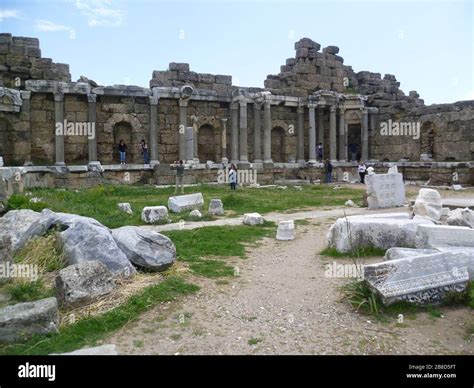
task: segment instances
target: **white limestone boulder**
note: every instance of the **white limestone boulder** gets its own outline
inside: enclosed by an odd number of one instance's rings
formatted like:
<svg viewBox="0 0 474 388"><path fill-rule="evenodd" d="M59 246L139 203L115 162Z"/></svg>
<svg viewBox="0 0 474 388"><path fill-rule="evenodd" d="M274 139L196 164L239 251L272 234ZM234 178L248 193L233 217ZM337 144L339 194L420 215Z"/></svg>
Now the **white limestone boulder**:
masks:
<svg viewBox="0 0 474 388"><path fill-rule="evenodd" d="M176 249L174 244L168 237L156 232L138 227L130 226L126 226L112 230L112 234L117 244L124 253L129 261L138 266L153 271L163 271L172 265L176 259Z"/></svg>
<svg viewBox="0 0 474 388"><path fill-rule="evenodd" d="M413 208L414 214L424 217L428 217L436 221L440 220L442 212L442 201L441 196L438 191L434 190L435 189L421 188L419 192L418 196L415 201Z"/></svg>
<svg viewBox="0 0 474 388"><path fill-rule="evenodd" d="M455 226L421 224L420 223L417 230L418 242L419 248L427 248L452 247L474 247L474 229L472 229L467 227Z"/></svg>
<svg viewBox="0 0 474 388"><path fill-rule="evenodd" d="M223 204L221 199L215 198L213 200L212 198L209 204L208 213L215 216L223 216L224 214L224 209Z"/></svg>
<svg viewBox="0 0 474 388"><path fill-rule="evenodd" d="M384 256L383 260L393 260L403 258L407 258L421 256L429 254L437 253L440 251L436 249L426 249L406 248L394 247L387 250Z"/></svg>
<svg viewBox="0 0 474 388"><path fill-rule="evenodd" d="M405 201L405 188L402 174L396 173L392 173L388 174L368 174L365 179L367 194L367 201L369 209L374 209L396 207L403 206Z"/></svg>
<svg viewBox="0 0 474 388"><path fill-rule="evenodd" d="M148 207L144 207L142 211L141 216L142 221L148 224L154 224L152 223L167 221L168 219L168 209L164 206L146 206Z"/></svg>
<svg viewBox="0 0 474 388"><path fill-rule="evenodd" d="M176 213L180 213L186 211L197 209L201 209L204 204L204 200L202 194L203 193L195 193L191 194L170 197L168 200L168 206L169 210Z"/></svg>
<svg viewBox="0 0 474 388"><path fill-rule="evenodd" d="M55 280L55 290L56 296L60 305L67 308L74 307L78 307L89 304L96 299L100 297L108 294L116 288L116 283L112 274L102 262L98 261L87 261L72 265L60 270Z"/></svg>
<svg viewBox="0 0 474 388"><path fill-rule="evenodd" d="M0 309L0 342L12 342L25 339L36 334L44 334L58 331L59 318L58 309L58 304L56 298L53 297L36 301L17 304L8 306Z"/></svg>
<svg viewBox="0 0 474 388"><path fill-rule="evenodd" d="M244 214L243 221L244 224L247 225L253 226L258 225L260 225L264 223L264 218L258 213L246 213L248 214Z"/></svg>
<svg viewBox="0 0 474 388"><path fill-rule="evenodd" d="M448 213L447 224L455 226L463 226L467 227L474 228L474 212L468 208L460 209L462 208L458 208L453 210Z"/></svg>
<svg viewBox="0 0 474 388"><path fill-rule="evenodd" d="M117 206L120 211L126 213L130 215L133 215L133 211L131 207L130 203L118 203Z"/></svg>
<svg viewBox="0 0 474 388"><path fill-rule="evenodd" d="M432 221L423 219L417 220L410 219L409 213L387 213L385 214L379 214L359 216L350 216L343 218L339 218L331 227L327 236L329 247L336 248L337 252L347 253L363 247L374 247L384 249L388 249L394 247L403 247L414 248L418 247L416 233L418 225L423 224L433 225Z"/></svg>

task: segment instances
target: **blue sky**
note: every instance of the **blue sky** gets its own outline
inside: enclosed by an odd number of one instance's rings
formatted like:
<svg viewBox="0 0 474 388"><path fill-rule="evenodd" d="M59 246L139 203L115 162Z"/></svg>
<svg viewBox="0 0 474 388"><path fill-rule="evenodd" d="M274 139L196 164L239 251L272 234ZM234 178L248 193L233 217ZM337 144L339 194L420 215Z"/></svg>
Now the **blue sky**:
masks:
<svg viewBox="0 0 474 388"><path fill-rule="evenodd" d="M150 1L79 0L61 1L2 0L0 4L0 31L22 36L39 37L43 56L53 58L54 62L69 63L73 80L84 75L104 85L129 84L147 87L153 70L166 70L169 62L189 62L193 71L220 74L231 74L236 85L262 87L267 74L276 74L286 58L294 57L294 42L303 37L310 37L323 46L337 45L346 65L351 65L355 71L365 70L395 74L404 91L417 90L427 104L449 102L474 98L474 33L472 0L460 1L274 1L270 0L250 1Z"/></svg>

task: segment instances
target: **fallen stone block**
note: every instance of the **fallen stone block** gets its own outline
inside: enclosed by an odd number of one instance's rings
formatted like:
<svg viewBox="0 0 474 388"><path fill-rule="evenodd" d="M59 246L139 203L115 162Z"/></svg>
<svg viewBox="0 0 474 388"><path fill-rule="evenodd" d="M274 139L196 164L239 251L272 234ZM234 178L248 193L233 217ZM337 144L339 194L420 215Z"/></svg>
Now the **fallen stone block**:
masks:
<svg viewBox="0 0 474 388"><path fill-rule="evenodd" d="M388 174L373 174L367 175L365 180L367 189L367 200L369 209L388 208L392 207L403 206L405 201L405 187L403 183L403 179L402 174L396 173L392 173Z"/></svg>
<svg viewBox="0 0 474 388"><path fill-rule="evenodd" d="M460 207L449 212L447 220L448 225L459 226L463 226L471 228L474 228L474 212L468 208L461 209Z"/></svg>
<svg viewBox="0 0 474 388"><path fill-rule="evenodd" d="M436 249L424 249L408 248L404 248L394 247L387 250L383 259L386 260L393 260L402 258L406 258L426 255L429 254L437 253L440 251Z"/></svg>
<svg viewBox="0 0 474 388"><path fill-rule="evenodd" d="M58 304L56 298L55 297L44 299L38 301L22 303L9 306L0 309L0 342L12 342L25 339L35 334L44 334L58 331L59 316L58 313Z"/></svg>
<svg viewBox="0 0 474 388"><path fill-rule="evenodd" d="M191 211L189 215L191 216L189 217L196 218L202 218L202 214L199 210L195 209L196 210Z"/></svg>
<svg viewBox="0 0 474 388"><path fill-rule="evenodd" d="M466 264L474 267L474 258L463 257L449 252L438 252L440 253L398 259L370 265L363 266L363 275L365 280L369 285L380 297L383 304L388 305L396 302L405 301L422 305L431 304L438 304L450 294L464 292L468 286L469 274Z"/></svg>
<svg viewBox="0 0 474 388"><path fill-rule="evenodd" d="M264 222L264 218L258 213L246 213L248 214L244 214L243 221L244 224L253 226L263 224Z"/></svg>
<svg viewBox="0 0 474 388"><path fill-rule="evenodd" d="M61 306L68 308L73 307L77 307L89 304L96 299L113 291L116 287L113 275L101 261L88 261L69 266L59 271L55 281L55 290L58 301Z"/></svg>
<svg viewBox="0 0 474 388"><path fill-rule="evenodd" d="M293 240L295 237L295 230L294 221L292 220L289 220L285 221L280 221L278 225L276 239L279 240L285 241L289 240Z"/></svg>
<svg viewBox="0 0 474 388"><path fill-rule="evenodd" d="M86 355L90 356L119 355L115 344L108 344L95 347L88 347L74 351L66 353L53 353L50 355L73 356L80 355L78 356Z"/></svg>
<svg viewBox="0 0 474 388"><path fill-rule="evenodd" d="M223 204L221 199L211 199L209 206L208 211L209 214L217 216L221 216L224 215L224 209Z"/></svg>
<svg viewBox="0 0 474 388"><path fill-rule="evenodd" d="M431 221L422 219L420 220L412 220L407 213L388 213L384 214L357 216L351 216L343 218L339 218L331 227L327 236L329 247L336 248L337 252L347 253L360 248L369 247L374 247L384 249L388 249L394 247L399 247L418 248L416 232L418 226L426 224L432 225Z"/></svg>
<svg viewBox="0 0 474 388"><path fill-rule="evenodd" d="M190 210L203 208L204 201L202 193L195 193L191 194L171 197L168 200L168 207L172 212L179 213Z"/></svg>
<svg viewBox="0 0 474 388"><path fill-rule="evenodd" d="M467 227L455 226L420 224L417 229L418 241L418 247L421 248L457 247L474 247L474 229L472 229Z"/></svg>
<svg viewBox="0 0 474 388"><path fill-rule="evenodd" d="M176 258L176 249L174 244L168 237L156 232L138 227L130 226L126 226L112 230L112 234L117 244L123 252L128 260L134 264L152 271L163 271L172 265Z"/></svg>
<svg viewBox="0 0 474 388"><path fill-rule="evenodd" d="M413 208L414 214L424 217L428 217L434 220L440 220L442 212L442 202L441 197L438 191L431 189L424 188L420 190L418 196L415 201Z"/></svg>
<svg viewBox="0 0 474 388"><path fill-rule="evenodd" d="M146 223L151 224L158 222L167 221L168 219L168 209L164 206L149 206L143 208L141 216L142 221Z"/></svg>
<svg viewBox="0 0 474 388"><path fill-rule="evenodd" d="M133 213L133 211L131 207L130 203L118 203L117 205L119 210L125 213L132 215Z"/></svg>

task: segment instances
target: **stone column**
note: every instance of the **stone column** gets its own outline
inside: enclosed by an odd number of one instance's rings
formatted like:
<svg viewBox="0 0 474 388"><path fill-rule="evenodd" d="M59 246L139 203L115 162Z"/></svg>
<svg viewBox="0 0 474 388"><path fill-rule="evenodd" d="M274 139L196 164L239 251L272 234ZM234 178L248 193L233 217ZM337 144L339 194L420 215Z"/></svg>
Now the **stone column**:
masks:
<svg viewBox="0 0 474 388"><path fill-rule="evenodd" d="M318 131L317 136L318 134L318 141L317 139L318 145L320 142L323 146L323 157L327 156L327 153L325 148L324 147L324 111L321 107L318 111Z"/></svg>
<svg viewBox="0 0 474 388"><path fill-rule="evenodd" d="M97 113L96 108L96 103L97 95L92 93L87 95L88 103L88 121L90 125L94 128L94 135L92 139L88 139L88 159L89 163L98 161L97 148L97 134L96 117Z"/></svg>
<svg viewBox="0 0 474 388"><path fill-rule="evenodd" d="M193 158L197 160L198 160L198 116L192 115L191 117L192 121L193 131Z"/></svg>
<svg viewBox="0 0 474 388"><path fill-rule="evenodd" d="M315 112L316 104L312 103L308 103L309 115L309 158L308 162L311 163L315 163L317 162L316 157L316 127Z"/></svg>
<svg viewBox="0 0 474 388"><path fill-rule="evenodd" d="M361 137L361 158L364 162L368 160L368 111L365 107L362 111L362 116Z"/></svg>
<svg viewBox="0 0 474 388"><path fill-rule="evenodd" d="M149 139L150 165L154 165L159 164L158 143L158 111L159 97L151 96L153 97L149 97L150 109L150 128Z"/></svg>
<svg viewBox="0 0 474 388"><path fill-rule="evenodd" d="M32 135L31 128L31 91L21 91L22 104L20 116L22 120L28 123L28 127L25 140L25 160L24 165L27 166L32 165L31 158L31 133Z"/></svg>
<svg viewBox="0 0 474 388"><path fill-rule="evenodd" d="M186 127L185 136L185 161L189 161L194 159L194 145L195 141L194 134L194 129L191 125L190 127Z"/></svg>
<svg viewBox="0 0 474 388"><path fill-rule="evenodd" d="M57 133L55 130L55 165L64 166L65 164L64 138L64 132L67 128L64 128L64 93L54 93L55 109L55 124L61 123L61 128L63 128L63 133Z"/></svg>
<svg viewBox="0 0 474 388"><path fill-rule="evenodd" d="M240 108L239 113L240 111L239 120L239 137L240 147L239 145L240 153L240 159L239 157L240 162L248 162L248 128L247 105L247 101L241 100L239 103Z"/></svg>
<svg viewBox="0 0 474 388"><path fill-rule="evenodd" d="M228 162L227 157L227 123L228 119L226 118L221 118L222 136L221 143L221 154L222 162L224 163Z"/></svg>
<svg viewBox="0 0 474 388"><path fill-rule="evenodd" d="M329 159L332 160L337 160L337 143L336 120L336 108L333 104L329 109Z"/></svg>
<svg viewBox="0 0 474 388"><path fill-rule="evenodd" d="M345 121L344 116L345 112L344 108L339 108L339 160L343 161L347 161L347 146L345 132Z"/></svg>
<svg viewBox="0 0 474 388"><path fill-rule="evenodd" d="M254 163L262 163L261 136L261 111L262 103L254 103Z"/></svg>
<svg viewBox="0 0 474 388"><path fill-rule="evenodd" d="M231 163L238 163L238 154L239 128L239 122L238 124L239 119L238 104L236 103L231 103L230 109L231 111Z"/></svg>
<svg viewBox="0 0 474 388"><path fill-rule="evenodd" d="M264 139L263 137L264 142L263 146L264 156L264 163L273 163L271 155L271 105L270 101L265 101L264 104Z"/></svg>
<svg viewBox="0 0 474 388"><path fill-rule="evenodd" d="M297 113L298 117L297 122L297 163L303 163L305 162L304 151L304 107L303 105L299 105L297 109Z"/></svg>
<svg viewBox="0 0 474 388"><path fill-rule="evenodd" d="M179 159L184 161L186 158L186 143L185 136L187 125L187 115L188 99L179 99L179 129L178 133L179 155Z"/></svg>

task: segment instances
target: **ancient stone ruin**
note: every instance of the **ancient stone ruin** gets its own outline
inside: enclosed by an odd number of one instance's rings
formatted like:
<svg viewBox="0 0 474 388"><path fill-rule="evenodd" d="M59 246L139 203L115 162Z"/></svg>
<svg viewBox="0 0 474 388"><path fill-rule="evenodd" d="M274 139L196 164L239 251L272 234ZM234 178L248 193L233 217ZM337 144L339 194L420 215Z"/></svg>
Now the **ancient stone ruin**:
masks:
<svg viewBox="0 0 474 388"><path fill-rule="evenodd" d="M416 91L404 93L394 75L357 71L345 64L337 46L324 47L306 37L295 43L295 56L286 60L279 73L267 77L263 88L234 86L230 75L195 73L186 63L170 63L167 70L152 72L149 88L121 85L101 86L84 76L73 83L67 66L42 57L38 39L18 37L3 32L0 36L0 152L6 166L26 166L21 170L26 186L49 185L62 186L93 185L105 180L123 182L123 169L129 172L129 182L171 183L174 176L168 165L178 159L195 163L186 183L216 180L216 173L212 169L222 168L228 161L258 171L261 183L272 183L276 179L300 178L321 179L322 170L316 150L317 144L322 143L323 158L332 160L337 173L356 173L353 158L368 161L376 168L385 168L383 162L396 162L406 180L429 180L434 184L467 184L473 181L474 130L474 101L426 106ZM119 166L117 145L122 138L129 146L126 166ZM143 138L149 143L149 163L145 164L137 146Z"/></svg>

